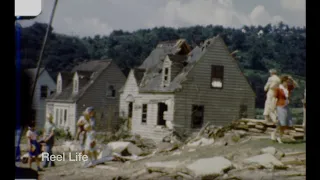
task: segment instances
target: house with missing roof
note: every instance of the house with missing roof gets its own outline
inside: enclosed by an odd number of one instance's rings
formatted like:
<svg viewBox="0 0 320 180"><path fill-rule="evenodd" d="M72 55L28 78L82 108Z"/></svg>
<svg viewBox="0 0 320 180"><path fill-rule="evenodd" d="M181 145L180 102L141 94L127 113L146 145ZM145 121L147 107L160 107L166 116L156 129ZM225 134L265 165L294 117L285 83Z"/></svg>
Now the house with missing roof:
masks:
<svg viewBox="0 0 320 180"><path fill-rule="evenodd" d="M64 129L68 128L74 136L76 132L76 122L86 108L93 105L97 113L96 116L96 127L97 131L105 131L113 129L118 124L119 106L119 94L118 92L125 82L126 78L118 66L111 60L91 60L78 65L70 72L60 72L57 77L57 81L56 92L46 100L46 109L47 113L52 113L55 122L58 128Z"/></svg>
<svg viewBox="0 0 320 180"><path fill-rule="evenodd" d="M39 70L38 81L37 79L34 95L32 101L32 110L31 115L32 113L32 117L36 122L36 127L41 130L44 126L46 117L45 112L46 103L45 99L51 95L52 94L53 94L56 88L56 83L45 68L40 68ZM32 93L33 84L35 80L36 76L37 69L36 68L32 68L30 69L26 69L25 72L30 79L31 81L30 88Z"/></svg>
<svg viewBox="0 0 320 180"><path fill-rule="evenodd" d="M165 42L159 43L146 59L140 67L131 70L126 82L120 92L120 116L131 120L131 130L133 134L139 134L143 137L148 137L158 141L171 132L172 128L179 131L190 132L197 131L208 122L217 125L226 125L232 121L242 117L253 118L255 113L255 94L251 86L239 67L238 63L231 55L226 45L221 37L218 36L207 40L201 45L191 50L185 40L179 40L171 42Z"/></svg>

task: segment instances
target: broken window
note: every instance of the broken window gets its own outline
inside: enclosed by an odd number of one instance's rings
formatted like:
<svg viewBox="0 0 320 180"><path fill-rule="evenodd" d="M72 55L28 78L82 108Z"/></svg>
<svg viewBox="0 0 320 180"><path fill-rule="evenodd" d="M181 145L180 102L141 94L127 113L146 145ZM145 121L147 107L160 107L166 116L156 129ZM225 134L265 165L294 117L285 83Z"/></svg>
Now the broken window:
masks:
<svg viewBox="0 0 320 180"><path fill-rule="evenodd" d="M48 94L48 86L44 85L43 84L40 88L41 93L40 94L40 98L47 98Z"/></svg>
<svg viewBox="0 0 320 180"><path fill-rule="evenodd" d="M223 82L224 68L225 67L221 66L212 65L211 70L211 88L222 88L223 86Z"/></svg>
<svg viewBox="0 0 320 180"><path fill-rule="evenodd" d="M109 86L107 94L107 97L115 97L116 96L116 92L114 86L110 85L112 86Z"/></svg>
<svg viewBox="0 0 320 180"><path fill-rule="evenodd" d="M242 118L247 118L247 105L242 104L240 105L240 109L239 114L240 112L239 117Z"/></svg>
<svg viewBox="0 0 320 180"><path fill-rule="evenodd" d="M147 121L147 104L143 104L142 107L142 123L146 123Z"/></svg>
<svg viewBox="0 0 320 180"><path fill-rule="evenodd" d="M192 105L192 115L191 113L192 119L191 117L192 121L192 128L201 128L203 124L204 114L204 106L202 105Z"/></svg>
<svg viewBox="0 0 320 180"><path fill-rule="evenodd" d="M128 106L128 118L132 118L133 104L133 102L130 102Z"/></svg>
<svg viewBox="0 0 320 180"><path fill-rule="evenodd" d="M167 111L167 105L164 103L158 103L158 118L157 125L161 125L164 126L166 122L164 119L164 112Z"/></svg>

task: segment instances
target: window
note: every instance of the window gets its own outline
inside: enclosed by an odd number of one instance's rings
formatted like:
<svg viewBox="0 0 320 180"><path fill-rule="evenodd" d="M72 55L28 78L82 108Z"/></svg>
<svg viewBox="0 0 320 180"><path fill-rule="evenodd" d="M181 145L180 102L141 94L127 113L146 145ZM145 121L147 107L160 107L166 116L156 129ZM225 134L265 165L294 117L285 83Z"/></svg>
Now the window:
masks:
<svg viewBox="0 0 320 180"><path fill-rule="evenodd" d="M247 118L247 105L241 104L240 106L239 117L242 118Z"/></svg>
<svg viewBox="0 0 320 180"><path fill-rule="evenodd" d="M192 105L192 114L191 112L192 119L191 117L192 121L192 128L201 128L203 124L204 114L204 106L202 105Z"/></svg>
<svg viewBox="0 0 320 180"><path fill-rule="evenodd" d="M133 104L133 102L130 102L128 106L128 118L132 118Z"/></svg>
<svg viewBox="0 0 320 180"><path fill-rule="evenodd" d="M65 109L64 112L64 123L66 123L67 119L67 109Z"/></svg>
<svg viewBox="0 0 320 180"><path fill-rule="evenodd" d="M57 125L59 118L59 109L56 109L55 122Z"/></svg>
<svg viewBox="0 0 320 180"><path fill-rule="evenodd" d="M48 86L44 85L40 87L40 98L47 98L48 94Z"/></svg>
<svg viewBox="0 0 320 180"><path fill-rule="evenodd" d="M212 65L211 70L211 88L222 88L223 86L223 82L224 68L225 67L221 66Z"/></svg>
<svg viewBox="0 0 320 180"><path fill-rule="evenodd" d="M143 104L142 107L142 123L146 123L147 121L147 104Z"/></svg>
<svg viewBox="0 0 320 180"><path fill-rule="evenodd" d="M107 94L107 97L116 97L116 91L114 87L115 86L110 85L112 86L109 86Z"/></svg>
<svg viewBox="0 0 320 180"><path fill-rule="evenodd" d="M79 84L78 80L75 79L73 85L75 86L73 86L75 94L76 93L77 93L79 88Z"/></svg>
<svg viewBox="0 0 320 180"><path fill-rule="evenodd" d="M167 68L165 68L165 70L164 74L165 72L164 76L164 80L167 81L168 79L168 75L169 69Z"/></svg>
<svg viewBox="0 0 320 180"><path fill-rule="evenodd" d="M168 86L170 82L169 73L169 67L165 67L163 73L163 87L167 87Z"/></svg>
<svg viewBox="0 0 320 180"><path fill-rule="evenodd" d="M62 124L63 120L63 111L64 110L60 109L60 126Z"/></svg>

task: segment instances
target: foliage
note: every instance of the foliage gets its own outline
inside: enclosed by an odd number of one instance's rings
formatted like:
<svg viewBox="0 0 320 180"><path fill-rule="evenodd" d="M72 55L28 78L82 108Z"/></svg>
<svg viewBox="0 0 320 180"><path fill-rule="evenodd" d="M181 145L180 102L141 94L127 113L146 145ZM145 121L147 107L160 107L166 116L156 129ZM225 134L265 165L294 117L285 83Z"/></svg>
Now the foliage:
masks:
<svg viewBox="0 0 320 180"><path fill-rule="evenodd" d="M305 81L306 45L306 29L298 27L290 27L280 22L278 25L273 26L269 24L265 26L245 26L240 29L221 27L223 26L196 26L185 28L173 29L175 28L158 27L151 29L142 29L132 32L127 32L120 30L113 31L109 36L79 37L63 35L55 33L50 34L44 54L44 60L43 64L55 78L57 72L71 70L73 66L81 62L85 59L99 59L110 58L115 61L125 74L129 73L129 69L140 65L159 41L171 40L181 38L185 38L188 42L193 47L206 39L220 34L225 41L230 51L238 50L239 51L236 55L236 59L252 84L257 94L257 107L263 107L265 98L265 94L263 88L268 76L268 69L273 68L277 69L282 73L290 74L299 79L301 88L294 93L292 103L296 107L301 107L300 99L302 98ZM24 68L35 67L47 25L36 22L33 26L22 28L21 41L22 62ZM264 32L262 35L257 35L260 30Z"/></svg>

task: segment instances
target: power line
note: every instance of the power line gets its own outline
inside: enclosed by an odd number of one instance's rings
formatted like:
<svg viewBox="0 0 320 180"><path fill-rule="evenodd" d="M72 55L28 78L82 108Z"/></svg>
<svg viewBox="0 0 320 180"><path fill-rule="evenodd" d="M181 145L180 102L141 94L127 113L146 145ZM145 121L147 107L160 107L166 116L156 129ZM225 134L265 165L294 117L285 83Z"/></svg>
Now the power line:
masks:
<svg viewBox="0 0 320 180"><path fill-rule="evenodd" d="M55 13L56 8L57 6L58 0L55 0L53 10L52 8L52 12L50 18L49 23L47 27L46 32L41 49L39 57L37 64L36 74L35 79L33 83L33 85L31 97L31 102L33 99L35 90L37 81L38 79L40 68L42 60L42 58L44 50L46 44L47 38L49 34L50 28L52 24Z"/></svg>

